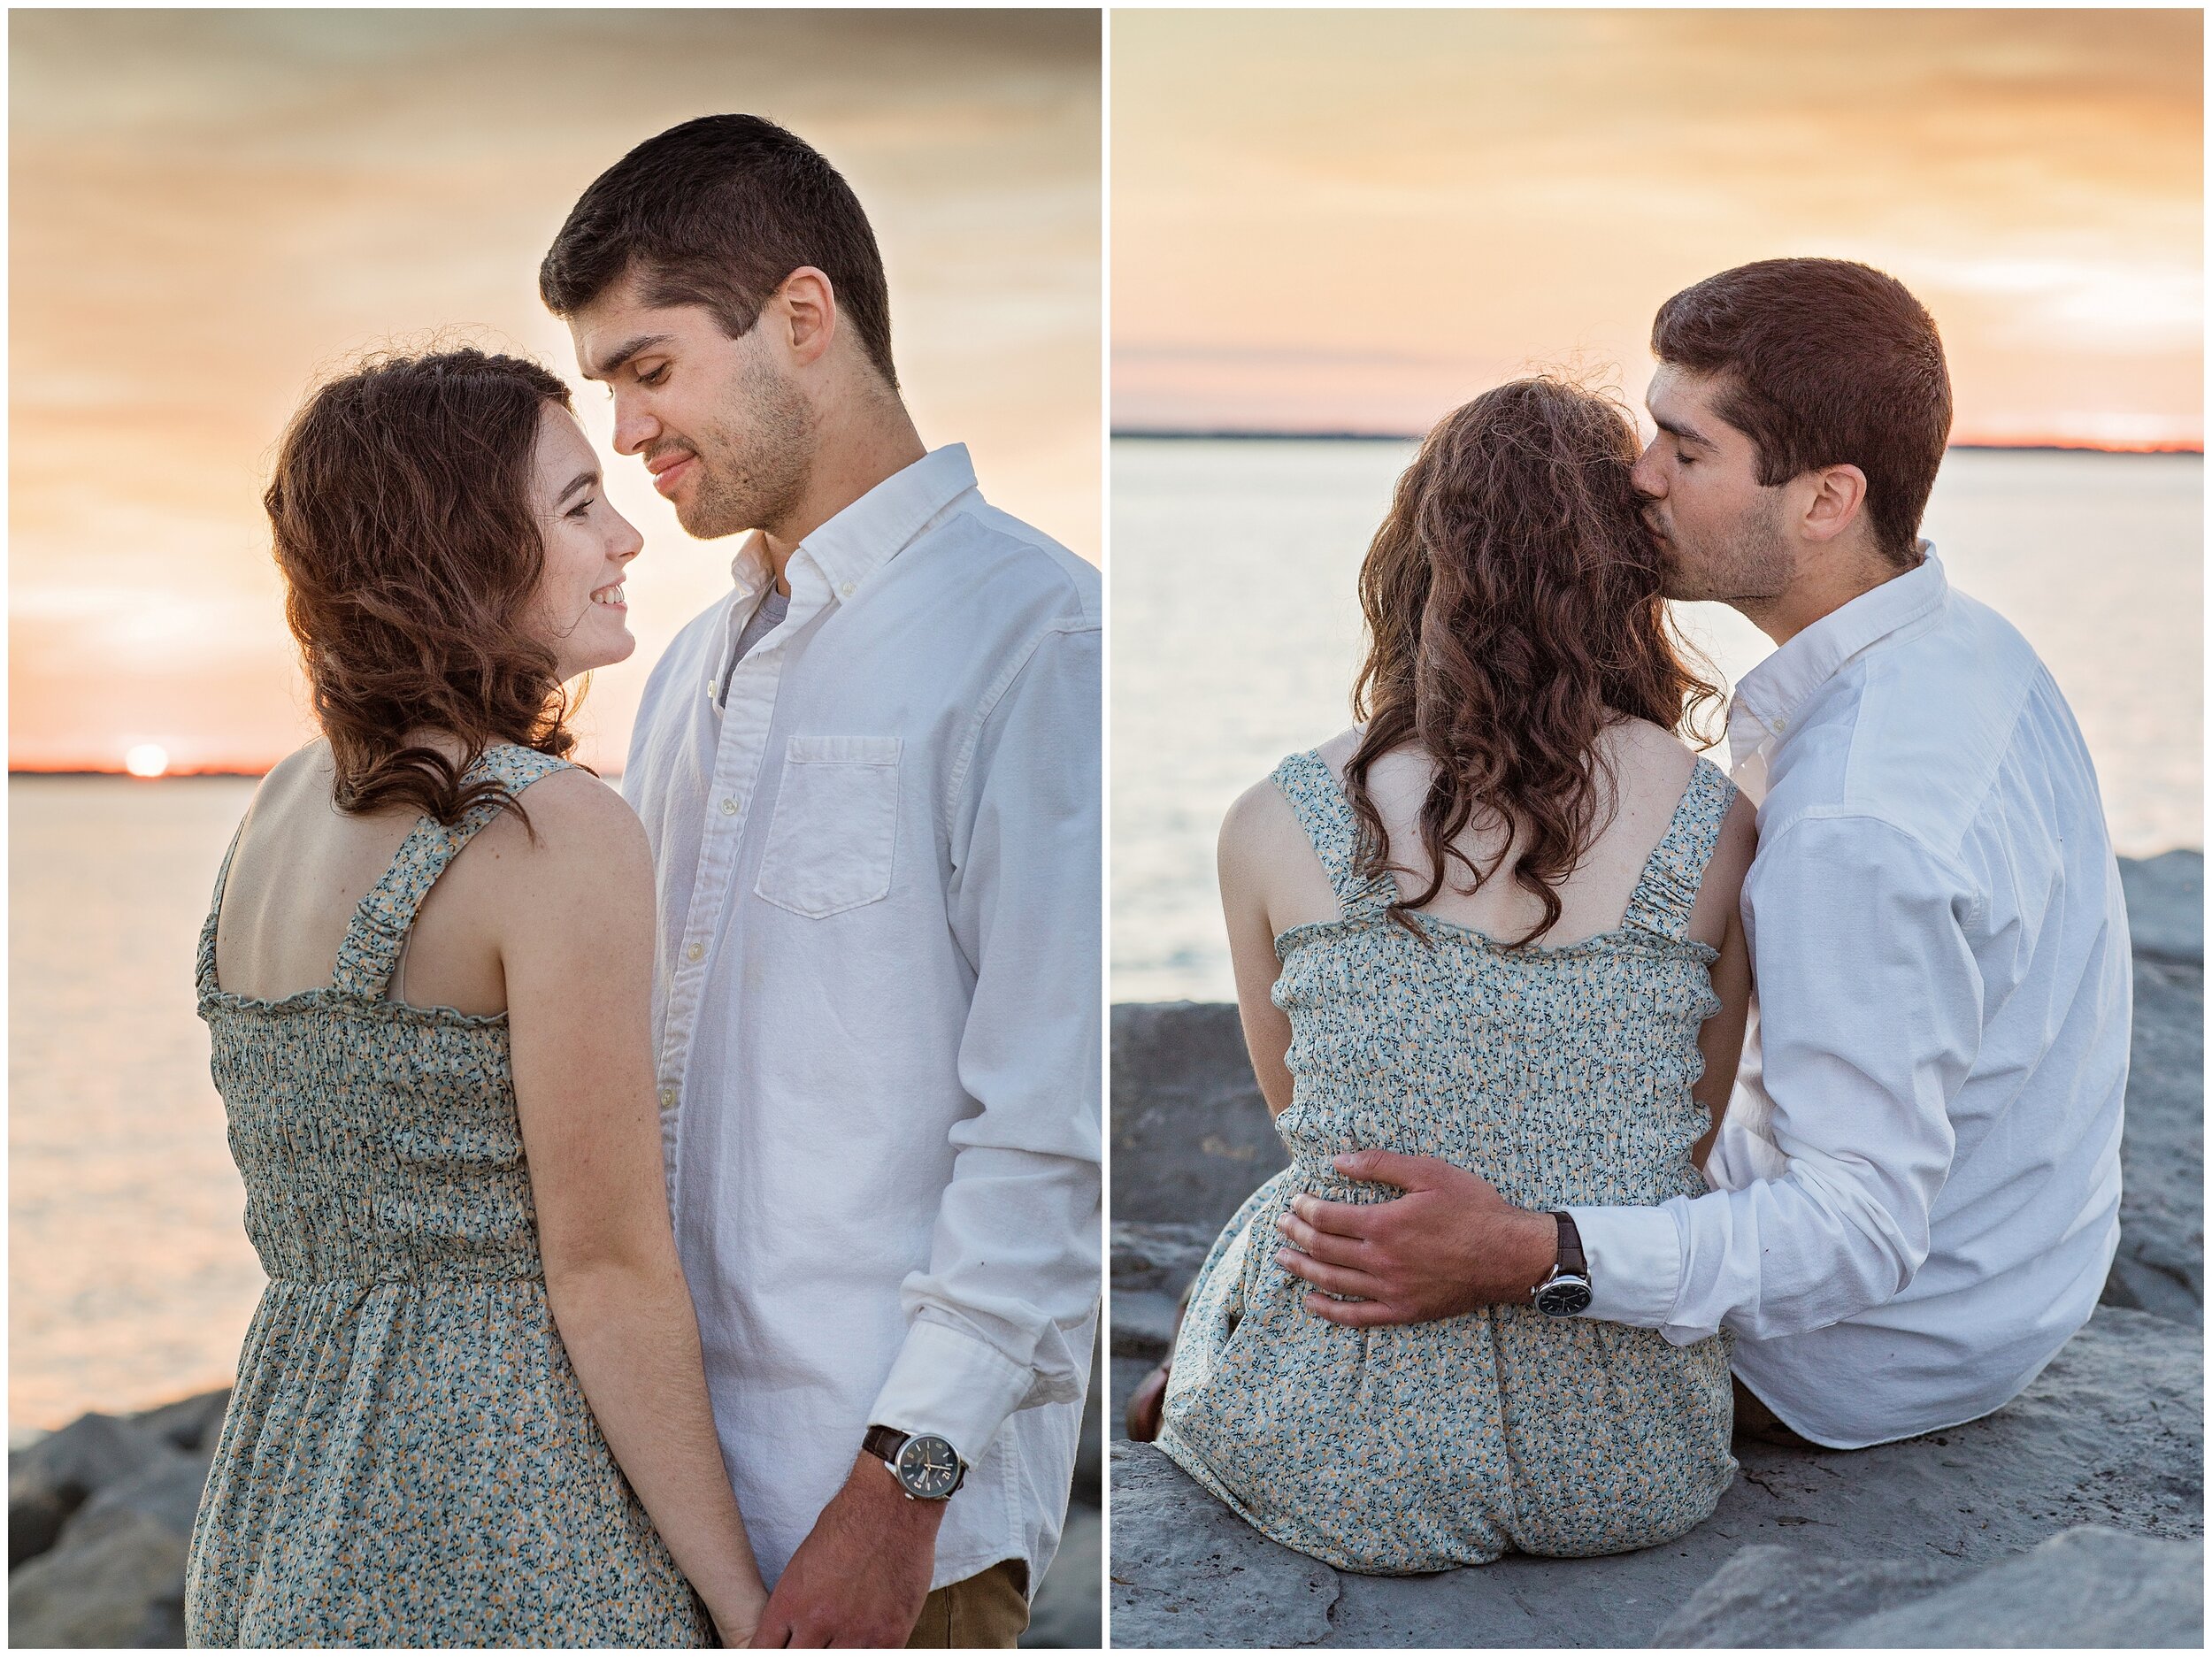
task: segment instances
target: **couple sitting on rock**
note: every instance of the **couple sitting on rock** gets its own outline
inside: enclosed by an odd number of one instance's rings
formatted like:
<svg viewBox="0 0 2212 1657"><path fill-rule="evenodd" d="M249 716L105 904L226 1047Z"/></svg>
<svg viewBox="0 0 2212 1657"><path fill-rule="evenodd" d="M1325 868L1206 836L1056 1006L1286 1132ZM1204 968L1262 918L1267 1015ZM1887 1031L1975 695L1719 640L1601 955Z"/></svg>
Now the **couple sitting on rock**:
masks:
<svg viewBox="0 0 2212 1657"><path fill-rule="evenodd" d="M2122 892L2088 754L2052 676L2004 620L1953 589L1918 528L1951 424L1948 380L1933 320L1898 282L1857 264L1792 258L1732 269L1677 295L1656 317L1648 447L1611 403L1548 379L1503 385L1442 420L1402 479L1359 583L1371 644L1354 702L1363 725L1285 763L1233 808L1221 835L1221 882L1244 1028L1259 1083L1293 1160L1231 1219L1195 1282L1171 1358L1133 1397L1130 1424L1264 1534L1344 1569L1409 1574L1529 1553L1594 1555L1666 1542L1709 1517L1735 1471L1731 1432L1844 1450L1966 1423L2016 1397L2092 1313L2116 1248L2131 978ZM1726 602L1776 642L1729 704L1726 775L1674 734L1716 692L1683 662L1663 600Z"/></svg>

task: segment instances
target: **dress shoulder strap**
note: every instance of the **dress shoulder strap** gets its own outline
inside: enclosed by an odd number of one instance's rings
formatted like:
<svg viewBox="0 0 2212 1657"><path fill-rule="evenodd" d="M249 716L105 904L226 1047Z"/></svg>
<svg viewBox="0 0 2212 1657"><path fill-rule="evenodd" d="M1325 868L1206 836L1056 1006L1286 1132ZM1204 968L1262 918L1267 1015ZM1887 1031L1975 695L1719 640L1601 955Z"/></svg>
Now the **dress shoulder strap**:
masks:
<svg viewBox="0 0 2212 1657"><path fill-rule="evenodd" d="M1683 939L1722 825L1739 790L1717 766L1700 755L1664 835L1647 860L1629 903L1623 924L1677 941Z"/></svg>
<svg viewBox="0 0 2212 1657"><path fill-rule="evenodd" d="M1344 917L1348 920L1379 918L1398 898L1395 878L1386 872L1364 879L1355 870L1359 824L1338 779L1316 750L1286 757L1272 774L1273 782L1287 800L1328 876Z"/></svg>
<svg viewBox="0 0 2212 1657"><path fill-rule="evenodd" d="M332 986L341 992L374 998L383 995L421 902L453 858L503 809L495 802L475 805L450 827L426 816L419 818L381 878L358 903L338 952ZM465 774L465 779L488 778L501 784L511 798L541 778L572 763L518 745L501 745L486 750Z"/></svg>
<svg viewBox="0 0 2212 1657"><path fill-rule="evenodd" d="M219 923L229 871L250 815L250 808L235 830L218 871L209 912L203 925L196 955L195 978L196 993L203 995L217 989L217 940Z"/></svg>

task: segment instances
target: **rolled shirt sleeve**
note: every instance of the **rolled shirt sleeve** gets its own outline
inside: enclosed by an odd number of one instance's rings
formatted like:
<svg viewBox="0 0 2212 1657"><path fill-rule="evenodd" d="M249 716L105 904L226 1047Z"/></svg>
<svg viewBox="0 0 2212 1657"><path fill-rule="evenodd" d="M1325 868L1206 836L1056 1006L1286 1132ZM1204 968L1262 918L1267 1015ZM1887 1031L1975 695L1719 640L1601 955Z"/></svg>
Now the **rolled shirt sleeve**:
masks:
<svg viewBox="0 0 2212 1657"><path fill-rule="evenodd" d="M1763 1083L1772 1101L1774 1141L1789 1162L1780 1176L1655 1207L1573 1209L1589 1262L1594 1299L1584 1316L1655 1329L1679 1346L1726 1328L1760 1340L1826 1327L1889 1300L1908 1286L1928 1253L1931 1214L1955 1148L1949 1111L1980 1051L1984 983L1968 937L1975 909L1971 885L1948 861L1896 827L1868 816L1815 813L1792 820L1763 842L1744 886L1743 908L1757 984Z"/></svg>
<svg viewBox="0 0 2212 1657"><path fill-rule="evenodd" d="M938 1210L929 1267L903 1279L901 1302L912 1321L870 1419L910 1433L939 1433L972 1463L1014 1410L1083 1396L1100 1293L1101 1024L1101 635L1094 618L1064 620L1042 632L979 712L974 742L956 790L949 916L958 944L977 975L957 1058L962 1085L981 1109L953 1127L954 1174Z"/></svg>

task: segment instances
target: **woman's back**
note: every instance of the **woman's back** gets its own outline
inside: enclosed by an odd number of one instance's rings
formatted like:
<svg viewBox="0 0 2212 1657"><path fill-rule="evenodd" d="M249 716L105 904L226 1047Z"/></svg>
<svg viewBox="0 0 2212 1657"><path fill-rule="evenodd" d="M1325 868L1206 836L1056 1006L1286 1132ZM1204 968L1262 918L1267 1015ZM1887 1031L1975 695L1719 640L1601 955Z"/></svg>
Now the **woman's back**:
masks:
<svg viewBox="0 0 2212 1657"><path fill-rule="evenodd" d="M1641 719L1623 718L1600 734L1593 775L1595 802L1592 840L1574 868L1555 889L1563 904L1560 918L1533 941L1552 949L1616 929L1626 913L1632 893L1692 778L1696 756L1676 737ZM1243 832L1249 844L1246 854L1276 933L1308 921L1335 917L1339 901L1310 841L1271 778L1241 800L1225 832ZM1437 896L1417 912L1502 940L1518 940L1542 919L1541 904L1513 876L1525 835L1514 835L1499 860L1500 842L1509 838L1497 825L1476 822L1455 839L1455 848L1490 876L1470 894L1464 867L1454 863ZM1388 835L1387 860L1409 898L1425 885L1429 863L1417 821L1436 767L1417 748L1408 746L1381 756L1367 774L1367 789ZM1719 947L1752 847L1747 812L1717 844L1687 933L1696 941ZM1362 734L1356 728L1338 734L1314 750L1340 784Z"/></svg>
<svg viewBox="0 0 2212 1657"><path fill-rule="evenodd" d="M257 789L228 868L217 932L217 977L223 989L248 999L274 1001L331 983L341 945L360 901L383 878L418 822L418 812L403 806L357 816L339 809L334 801L335 771L327 742L319 740L281 761ZM526 833L520 821L503 812L485 825L442 871L415 914L392 999L485 1017L505 1010L507 994L499 955L498 917L512 894L500 878L514 867L502 854ZM546 778L544 790L598 786L580 776Z"/></svg>
<svg viewBox="0 0 2212 1657"><path fill-rule="evenodd" d="M1514 947L1439 903L1417 914L1425 938L1387 917L1399 883L1356 866L1357 821L1339 778L1320 752L1286 759L1271 780L1308 860L1261 821L1265 871L1242 871L1279 915L1272 1004L1288 1022L1280 1130L1294 1161L1233 1219L1202 1272L1178 1348L1165 1407L1161 1446L1269 1535L1348 1569L1402 1573L1484 1561L1510 1548L1570 1555L1647 1546L1704 1518L1731 1477L1727 1355L1719 1340L1678 1350L1650 1331L1502 1306L1429 1323L1353 1331L1305 1311L1305 1285L1275 1262L1275 1223L1297 1192L1363 1202L1399 1194L1336 1173L1333 1156L1370 1147L1441 1159L1485 1176L1508 1201L1530 1208L1658 1201L1704 1189L1692 1155L1709 1124L1697 1096L1700 1027L1719 1007L1709 972L1718 951L1691 934L1703 878L1735 796L1724 777L1673 745L1688 775L1655 815L1663 751L1619 756L1623 802L1586 866L1591 889L1563 905L1558 945ZM1617 878L1622 848L1641 848L1617 908L1595 932L1575 925ZM1420 795L1418 779L1384 779L1383 818L1397 840L1392 802ZM1526 931L1531 917L1486 914L1508 938ZM1225 885L1232 884L1230 834L1225 832ZM1305 876L1318 870L1326 909Z"/></svg>

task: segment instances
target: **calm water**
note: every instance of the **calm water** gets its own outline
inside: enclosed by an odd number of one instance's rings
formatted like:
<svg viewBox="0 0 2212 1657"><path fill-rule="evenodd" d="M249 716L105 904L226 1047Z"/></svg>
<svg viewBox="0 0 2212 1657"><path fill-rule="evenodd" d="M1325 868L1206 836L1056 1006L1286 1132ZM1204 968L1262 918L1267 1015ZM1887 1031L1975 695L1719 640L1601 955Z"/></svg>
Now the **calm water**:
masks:
<svg viewBox="0 0 2212 1657"><path fill-rule="evenodd" d="M1355 573L1411 444L1119 440L1112 450L1111 835L1112 993L1115 1000L1233 999L1212 863L1215 833L1227 804L1283 757L1345 727L1361 643ZM2036 647L2070 700L2097 763L2116 844L2127 855L2201 844L2201 462L2198 457L1957 451L1945 462L1924 525L1955 585L2003 612ZM1768 652L1768 641L1732 610L1686 605L1682 618L1732 682Z"/></svg>
<svg viewBox="0 0 2212 1657"><path fill-rule="evenodd" d="M125 1410L227 1382L264 1277L242 1231L243 1191L227 1153L221 1105L209 1078L207 1039L193 1009L192 958L219 859L254 788L250 781L15 778L10 784L10 1429L58 1425L85 1409Z"/></svg>

